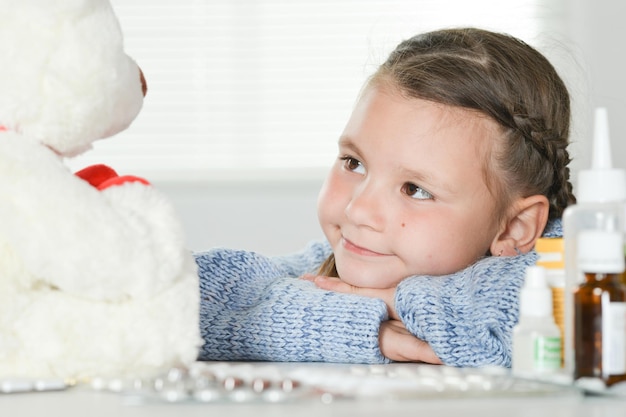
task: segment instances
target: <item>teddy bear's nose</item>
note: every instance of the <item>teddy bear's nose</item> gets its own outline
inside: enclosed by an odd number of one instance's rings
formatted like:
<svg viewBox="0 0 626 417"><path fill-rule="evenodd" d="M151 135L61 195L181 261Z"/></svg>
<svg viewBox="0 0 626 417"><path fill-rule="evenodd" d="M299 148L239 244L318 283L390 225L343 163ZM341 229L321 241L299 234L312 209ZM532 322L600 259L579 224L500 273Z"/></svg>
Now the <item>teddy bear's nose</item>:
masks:
<svg viewBox="0 0 626 417"><path fill-rule="evenodd" d="M143 96L145 97L147 93L147 83L145 79L144 75L140 67L139 69L140 77L142 89Z"/></svg>

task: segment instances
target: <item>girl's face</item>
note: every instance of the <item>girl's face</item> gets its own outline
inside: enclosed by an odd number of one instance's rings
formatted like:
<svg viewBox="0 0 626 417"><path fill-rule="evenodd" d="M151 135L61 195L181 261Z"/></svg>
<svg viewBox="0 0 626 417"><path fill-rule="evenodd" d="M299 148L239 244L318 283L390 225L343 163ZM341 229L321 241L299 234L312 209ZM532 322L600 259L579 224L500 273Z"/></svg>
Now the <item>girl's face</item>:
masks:
<svg viewBox="0 0 626 417"><path fill-rule="evenodd" d="M339 155L321 191L318 202L318 215L323 230L333 249L338 273L342 280L357 287L392 288L404 278L414 275L441 275L455 272L473 263L487 253L498 232L498 219L495 199L488 190L484 180L484 164L489 146L497 132L496 123L474 112L418 99L408 99L393 91L379 87L369 87L358 102L339 141Z"/></svg>

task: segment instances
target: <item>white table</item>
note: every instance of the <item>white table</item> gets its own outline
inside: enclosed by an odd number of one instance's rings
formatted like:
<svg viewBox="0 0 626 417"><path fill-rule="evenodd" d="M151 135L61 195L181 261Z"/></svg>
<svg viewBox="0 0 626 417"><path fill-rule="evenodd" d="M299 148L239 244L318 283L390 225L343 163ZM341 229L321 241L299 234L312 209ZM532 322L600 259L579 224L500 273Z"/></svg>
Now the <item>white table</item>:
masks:
<svg viewBox="0 0 626 417"><path fill-rule="evenodd" d="M557 417L614 417L626 415L626 401L612 398L584 397L460 399L380 402L363 400L357 401L341 401L328 404L313 402L274 404L240 404L158 403L143 405L131 405L125 404L124 398L116 394L75 389L64 392L55 392L20 394L13 394L0 397L0 415L8 417L128 417L173 417L216 416L239 417L282 417L304 416L319 417L329 416L336 417L373 416L377 417L416 416L456 416Z"/></svg>
<svg viewBox="0 0 626 417"><path fill-rule="evenodd" d="M582 395L578 390L552 385L537 389L535 382L507 384L506 380L486 378L488 382L496 381L498 387L508 386L508 390L500 389L455 391L450 389L439 391L421 391L420 399L416 399L413 381L425 379L414 375L426 375L443 369L453 373L445 375L467 375L477 371L415 364L395 364L366 367L331 364L269 364L269 372L266 363L203 363L199 369L224 372L224 375L274 375L276 380L289 376L306 382L304 386L317 388L302 390L304 397L289 397L289 401L277 403L262 402L257 399L251 402L222 401L205 403L192 401L170 403L157 396L150 397L119 394L102 389L103 385L78 385L67 390L29 393L0 394L0 417L124 417L128 416L139 417L197 416L258 417L272 416L351 417L357 416L396 417L404 416L421 417L471 416L540 417L607 417L626 416L626 396L619 398ZM353 387L343 392L357 393L358 399L339 399L335 397L329 401L318 392L324 384L336 393L340 387ZM154 393L154 380L150 379L148 392ZM380 379L381 375L393 375L391 379ZM399 390L404 389L408 396L402 396Z"/></svg>

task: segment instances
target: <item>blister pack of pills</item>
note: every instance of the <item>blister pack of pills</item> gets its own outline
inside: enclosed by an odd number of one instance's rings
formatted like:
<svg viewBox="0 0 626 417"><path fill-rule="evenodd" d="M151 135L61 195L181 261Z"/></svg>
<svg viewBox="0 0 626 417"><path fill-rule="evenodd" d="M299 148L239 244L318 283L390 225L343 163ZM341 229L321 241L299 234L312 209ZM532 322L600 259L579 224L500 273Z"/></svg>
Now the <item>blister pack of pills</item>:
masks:
<svg viewBox="0 0 626 417"><path fill-rule="evenodd" d="M129 404L139 404L148 402L245 403L255 402L276 403L300 401L316 401L326 403L355 400L403 400L437 398L500 397L508 396L580 395L580 391L562 385L513 377L508 369L496 368L470 369L418 364L352 365L314 363L267 363L199 362L188 368L174 368L162 375L148 379L104 379L91 381L92 389L121 393Z"/></svg>
<svg viewBox="0 0 626 417"><path fill-rule="evenodd" d="M0 380L0 394L8 394L30 392L57 391L66 389L72 384L62 379L58 378L35 379L37 378L5 378Z"/></svg>

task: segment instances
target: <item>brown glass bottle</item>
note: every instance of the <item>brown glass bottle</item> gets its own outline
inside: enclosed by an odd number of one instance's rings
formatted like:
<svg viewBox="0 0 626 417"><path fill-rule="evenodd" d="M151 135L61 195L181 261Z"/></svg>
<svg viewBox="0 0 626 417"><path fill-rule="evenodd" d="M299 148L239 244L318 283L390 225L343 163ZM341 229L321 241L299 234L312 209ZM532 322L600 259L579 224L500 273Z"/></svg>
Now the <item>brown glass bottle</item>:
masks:
<svg viewBox="0 0 626 417"><path fill-rule="evenodd" d="M624 285L626 285L626 271L625 271L621 273L620 278L620 282ZM626 245L624 249L625 258L626 260Z"/></svg>
<svg viewBox="0 0 626 417"><path fill-rule="evenodd" d="M607 386L626 380L626 347L624 343L626 339L626 288L621 282L619 273L585 273L585 281L574 292L575 327L574 332L575 366L575 379L590 377L601 379Z"/></svg>
<svg viewBox="0 0 626 417"><path fill-rule="evenodd" d="M626 286L626 271L625 271L620 274L620 280L622 284ZM625 263L626 261L626 244L624 247L624 253ZM626 233L626 231L624 232ZM626 238L626 234L625 235Z"/></svg>

